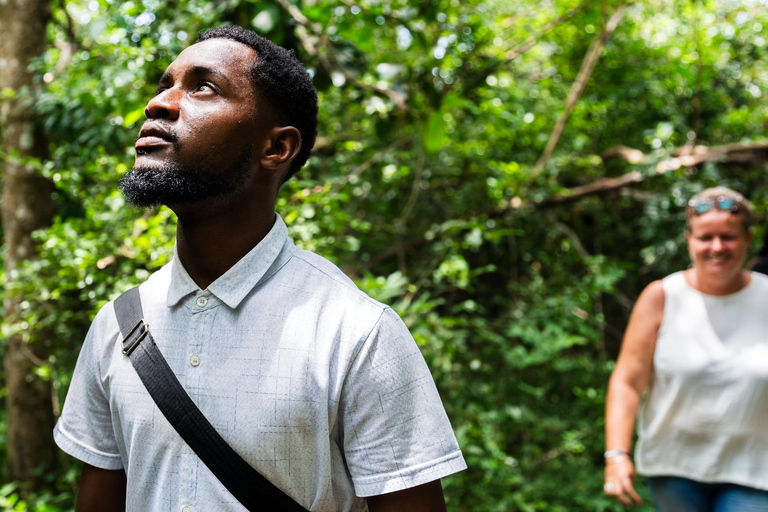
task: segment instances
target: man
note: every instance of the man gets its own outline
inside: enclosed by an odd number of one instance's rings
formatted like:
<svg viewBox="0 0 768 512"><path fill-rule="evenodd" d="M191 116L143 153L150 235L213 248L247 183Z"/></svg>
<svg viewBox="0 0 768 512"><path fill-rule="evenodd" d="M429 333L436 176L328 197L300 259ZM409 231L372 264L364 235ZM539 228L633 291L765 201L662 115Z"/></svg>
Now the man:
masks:
<svg viewBox="0 0 768 512"><path fill-rule="evenodd" d="M178 216L175 258L139 287L144 316L163 355L188 394L229 445L253 467L302 506L313 511L363 511L367 505L371 512L445 510L440 478L466 467L428 369L406 327L393 311L367 297L331 263L290 243L284 222L274 212L278 187L306 162L316 134L316 94L307 73L291 53L244 29L229 27L206 31L168 67L145 111L147 119L137 137L135 166L120 182L127 199L140 206L167 204ZM187 446L157 408L125 355L112 302L98 313L84 343L55 435L60 448L85 462L77 504L77 512L121 510L154 511L245 510Z"/></svg>

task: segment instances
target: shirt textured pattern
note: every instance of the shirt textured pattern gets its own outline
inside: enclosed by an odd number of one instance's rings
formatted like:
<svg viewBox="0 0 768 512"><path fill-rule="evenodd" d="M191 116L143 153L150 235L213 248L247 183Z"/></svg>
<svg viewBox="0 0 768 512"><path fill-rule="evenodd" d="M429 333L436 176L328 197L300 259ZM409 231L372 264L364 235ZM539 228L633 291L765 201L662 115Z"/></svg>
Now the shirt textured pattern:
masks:
<svg viewBox="0 0 768 512"><path fill-rule="evenodd" d="M426 483L464 469L466 465L425 362L402 320L389 308L367 297L334 265L315 254L296 248L288 237L285 225L278 215L273 229L253 250L205 290L199 289L176 258L141 285L140 292L145 318L162 353L188 394L226 441L251 465L305 508L314 511L363 511L366 505L364 497L392 492ZM84 342L60 420L53 434L62 450L98 468L125 469L128 480L127 511L182 511L245 510L203 464L160 413L120 347L121 337L111 302L98 313Z"/></svg>
<svg viewBox="0 0 768 512"><path fill-rule="evenodd" d="M725 296L713 296L702 294L688 285L682 273L675 273L663 280L665 299L664 314L654 353L654 371L647 399L641 409L637 453L638 471L649 476L677 476L704 482L733 483L768 491L768 347L768 277L754 272L749 284L739 292Z"/></svg>

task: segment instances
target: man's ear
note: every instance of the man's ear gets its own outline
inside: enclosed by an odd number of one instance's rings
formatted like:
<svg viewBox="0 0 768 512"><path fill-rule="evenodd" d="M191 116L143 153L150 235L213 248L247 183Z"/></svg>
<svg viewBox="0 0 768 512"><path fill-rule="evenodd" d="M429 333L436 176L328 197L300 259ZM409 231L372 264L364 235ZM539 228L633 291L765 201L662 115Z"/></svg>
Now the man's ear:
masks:
<svg viewBox="0 0 768 512"><path fill-rule="evenodd" d="M277 169L289 165L301 149L301 136L299 130L292 126L279 126L272 129L264 151L261 156L260 164L262 168L269 169Z"/></svg>

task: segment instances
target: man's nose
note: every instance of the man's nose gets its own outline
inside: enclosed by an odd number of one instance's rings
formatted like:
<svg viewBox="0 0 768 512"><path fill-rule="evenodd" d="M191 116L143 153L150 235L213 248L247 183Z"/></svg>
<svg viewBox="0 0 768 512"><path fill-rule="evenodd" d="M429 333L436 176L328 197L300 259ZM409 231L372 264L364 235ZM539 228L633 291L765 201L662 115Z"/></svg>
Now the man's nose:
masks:
<svg viewBox="0 0 768 512"><path fill-rule="evenodd" d="M164 90L151 99L145 108L145 116L149 119L166 119L173 120L177 118L179 114L179 103L180 91L170 88Z"/></svg>
<svg viewBox="0 0 768 512"><path fill-rule="evenodd" d="M719 251L723 249L723 245L722 240L718 237L714 237L712 241L712 249L715 251Z"/></svg>

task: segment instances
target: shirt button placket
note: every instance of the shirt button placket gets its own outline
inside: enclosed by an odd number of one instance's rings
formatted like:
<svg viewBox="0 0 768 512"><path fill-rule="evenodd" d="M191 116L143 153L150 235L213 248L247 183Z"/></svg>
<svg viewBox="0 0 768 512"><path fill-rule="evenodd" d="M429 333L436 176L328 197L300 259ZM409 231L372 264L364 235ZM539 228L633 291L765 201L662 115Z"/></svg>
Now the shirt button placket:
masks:
<svg viewBox="0 0 768 512"><path fill-rule="evenodd" d="M202 294L194 298L194 310L187 327L187 360L190 366L189 371L185 371L184 385L190 397L197 403L199 397L200 375L199 370L193 370L201 365L200 353L202 349L202 345L200 336L206 331L205 327L208 322L208 311L206 307L210 302L210 297ZM190 462L195 458L192 453L187 453L182 457L184 469L182 473L184 482L179 488L181 504L191 495L197 495L197 465ZM181 512L193 512L192 505L186 504L181 507Z"/></svg>

